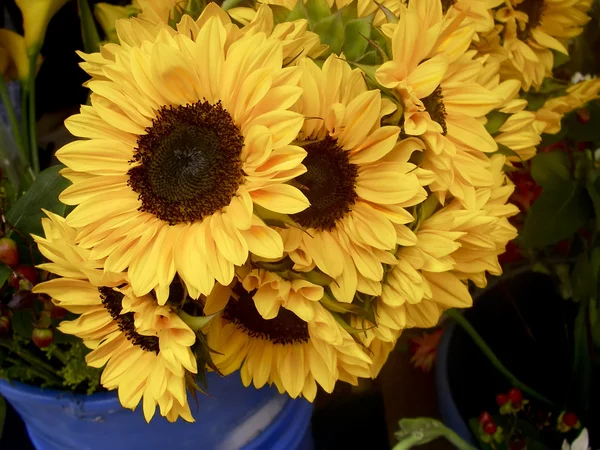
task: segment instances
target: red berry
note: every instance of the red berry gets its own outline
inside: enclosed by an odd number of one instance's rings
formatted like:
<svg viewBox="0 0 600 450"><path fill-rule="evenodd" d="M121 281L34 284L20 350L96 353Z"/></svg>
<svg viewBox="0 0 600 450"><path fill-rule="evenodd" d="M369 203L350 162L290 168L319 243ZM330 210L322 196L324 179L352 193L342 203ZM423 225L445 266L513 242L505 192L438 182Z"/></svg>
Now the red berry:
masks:
<svg viewBox="0 0 600 450"><path fill-rule="evenodd" d="M0 316L0 337L6 337L9 333L10 329L10 325L11 326L9 317L2 315L4 316Z"/></svg>
<svg viewBox="0 0 600 450"><path fill-rule="evenodd" d="M16 242L9 238L5 237L0 239L0 262L1 262L11 267L13 267L17 265L19 261L18 251Z"/></svg>
<svg viewBox="0 0 600 450"><path fill-rule="evenodd" d="M526 447L526 440L522 438L518 438L511 441L509 445L509 449L512 450L524 450Z"/></svg>
<svg viewBox="0 0 600 450"><path fill-rule="evenodd" d="M27 280L33 285L37 284L38 280L38 276L37 271L34 267L26 265L18 265L11 274L9 278L9 284L16 289L20 289L20 282L23 278Z"/></svg>
<svg viewBox="0 0 600 450"><path fill-rule="evenodd" d="M54 307L50 310L50 314L53 319L61 319L65 318L68 312L67 310L61 307L56 306L52 306Z"/></svg>
<svg viewBox="0 0 600 450"><path fill-rule="evenodd" d="M568 411L570 412L565 412L563 415L562 420L564 424L570 427L574 427L577 423L578 422L578 418L576 414L572 412Z"/></svg>
<svg viewBox="0 0 600 450"><path fill-rule="evenodd" d="M497 425L493 422L488 422L484 425L483 426L483 431L487 434L491 436L495 434L497 430Z"/></svg>
<svg viewBox="0 0 600 450"><path fill-rule="evenodd" d="M520 390L516 388L513 388L509 390L508 395L509 400L515 405L519 405L522 401L523 400L523 396Z"/></svg>
<svg viewBox="0 0 600 450"><path fill-rule="evenodd" d="M507 403L509 399L507 395L505 394L498 394L496 397L497 404L500 406L502 406Z"/></svg>
<svg viewBox="0 0 600 450"><path fill-rule="evenodd" d="M480 416L479 417L479 422L482 426L489 422L493 422L493 420L489 412L482 412Z"/></svg>
<svg viewBox="0 0 600 450"><path fill-rule="evenodd" d="M35 345L40 348L44 348L49 346L53 341L54 337L54 333L53 329L49 328L34 328L32 335L32 339Z"/></svg>

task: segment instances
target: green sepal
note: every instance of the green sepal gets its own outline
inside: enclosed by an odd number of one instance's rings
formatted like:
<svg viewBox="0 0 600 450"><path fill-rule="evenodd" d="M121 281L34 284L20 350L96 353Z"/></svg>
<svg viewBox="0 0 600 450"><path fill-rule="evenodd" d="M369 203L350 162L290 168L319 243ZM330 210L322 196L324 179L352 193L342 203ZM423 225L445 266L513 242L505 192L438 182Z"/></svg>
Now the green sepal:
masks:
<svg viewBox="0 0 600 450"><path fill-rule="evenodd" d="M324 56L333 53L338 54L341 52L344 41L344 26L340 12L338 12L321 20L314 26L313 31L318 34L322 43L328 45L329 48L327 52Z"/></svg>
<svg viewBox="0 0 600 450"><path fill-rule="evenodd" d="M288 215L274 212L267 209L256 204L253 205L254 213L266 224L270 226L276 226L282 228L287 228L288 225L296 227L297 225Z"/></svg>
<svg viewBox="0 0 600 450"><path fill-rule="evenodd" d="M321 21L331 16L331 11L326 0L306 0L305 6L309 22L310 25L314 26Z"/></svg>
<svg viewBox="0 0 600 450"><path fill-rule="evenodd" d="M509 114L500 112L501 111L494 110L487 115L487 122L484 126L490 135L493 135L499 131L499 130L506 121L510 115Z"/></svg>
<svg viewBox="0 0 600 450"><path fill-rule="evenodd" d="M364 18L351 20L346 23L344 29L344 41L342 50L347 60L358 61L364 54L370 42L370 35L372 27L372 17L368 18Z"/></svg>

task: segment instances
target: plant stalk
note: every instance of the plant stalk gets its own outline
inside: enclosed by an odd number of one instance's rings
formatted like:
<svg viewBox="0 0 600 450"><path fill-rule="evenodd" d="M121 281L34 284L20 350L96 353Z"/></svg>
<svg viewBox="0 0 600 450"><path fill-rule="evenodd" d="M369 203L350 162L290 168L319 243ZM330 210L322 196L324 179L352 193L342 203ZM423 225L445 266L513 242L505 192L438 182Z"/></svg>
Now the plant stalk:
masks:
<svg viewBox="0 0 600 450"><path fill-rule="evenodd" d="M524 383L505 367L492 350L467 319L460 312L453 308L446 311L446 314L457 322L473 340L475 343L493 365L511 384L530 396L530 397L552 406L556 406L554 403Z"/></svg>
<svg viewBox="0 0 600 450"><path fill-rule="evenodd" d="M13 137L19 149L19 155L24 167L28 167L29 163L27 153L27 147L24 146L19 125L12 102L11 102L6 83L2 77L0 77L0 98L4 106L12 132Z"/></svg>
<svg viewBox="0 0 600 450"><path fill-rule="evenodd" d="M33 170L35 175L39 174L40 169L37 138L36 123L35 85L36 75L36 63L38 54L35 52L29 55L29 63L28 94L28 125L31 159Z"/></svg>

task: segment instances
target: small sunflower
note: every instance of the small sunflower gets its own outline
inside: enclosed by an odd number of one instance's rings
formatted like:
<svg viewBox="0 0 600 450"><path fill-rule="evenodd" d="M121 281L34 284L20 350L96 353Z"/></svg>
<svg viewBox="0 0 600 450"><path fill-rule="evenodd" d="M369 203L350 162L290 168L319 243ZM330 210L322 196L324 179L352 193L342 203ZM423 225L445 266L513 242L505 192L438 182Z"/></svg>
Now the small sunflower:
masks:
<svg viewBox="0 0 600 450"><path fill-rule="evenodd" d="M511 0L501 3L495 11L495 20L502 25L503 45L507 51L506 70L507 74L523 81L523 90L529 90L532 86L537 89L541 86L544 77L551 75L553 60L552 49L568 55L567 41L581 33L585 25L590 19L587 12L592 3L588 0Z"/></svg>
<svg viewBox="0 0 600 450"><path fill-rule="evenodd" d="M500 81L499 63L491 58L487 58L483 71L478 75L478 80L483 86L499 95L503 99L498 108L486 118L486 128L499 146L510 150L513 154L506 159L511 162L518 162L530 159L536 154L536 147L541 141L541 135L545 130L545 126L537 117L535 112L524 110L528 105L527 99L518 98L521 85L519 80L510 80Z"/></svg>
<svg viewBox="0 0 600 450"><path fill-rule="evenodd" d="M337 379L356 384L358 377L369 377L371 360L349 334L340 326L331 313L311 297L319 289L316 285L311 293L307 289L290 290L287 296L280 290L273 292L273 277L255 273L248 276L254 280L246 285L254 289L249 293L241 283L235 286L230 300L219 315L211 321L206 330L208 347L214 351L213 361L222 374L227 375L239 369L244 385L254 384L255 388L275 384L281 393L287 392L293 399L301 395L310 401L314 400L318 384L327 392L332 392ZM275 316L267 312L266 316L273 318L266 319L257 308L257 299L263 296L269 297L272 304L275 296L282 300ZM302 318L313 318L308 322ZM280 284L286 280L278 279Z"/></svg>
<svg viewBox="0 0 600 450"><path fill-rule="evenodd" d="M294 108L308 118L299 133L298 141L308 153L304 163L308 171L294 180L310 201L312 206L301 212L290 216L298 226L280 231L284 237L284 248L296 265L295 270L309 270L314 266L335 280L330 286L336 298L343 302L351 302L360 284L379 283L383 275L383 263L394 263L391 252L399 242L412 241L415 237L405 224L414 219L405 208L421 203L427 196L419 178L421 170L408 161L410 154L422 144L410 139L397 144L400 129L395 126L380 126L381 117L394 111L394 107L382 100L379 90L368 90L360 71L351 69L347 63L335 56L330 56L320 69L313 61L305 60L299 63L303 70L301 85L305 92Z"/></svg>
<svg viewBox="0 0 600 450"><path fill-rule="evenodd" d="M187 33L180 33L165 25L149 25L138 19L121 20L116 24L122 46L106 45L100 54L85 55L86 67L93 78L87 83L91 91L91 104L66 121L66 126L74 135L84 139L68 144L57 152L57 158L69 168L67 175L73 183L59 196L64 203L78 206L67 216L67 224L78 228L77 240L83 248L89 248L93 259L106 258L105 269L116 272L127 270L135 294L141 297L155 289L160 304L167 300L169 286L177 272L193 298L210 294L216 280L226 287L234 278L234 266L242 265L250 253L267 258L282 257L282 239L254 214L254 205L283 214L300 213L310 204L300 190L286 182L307 171L301 163L307 152L291 143L302 127L304 117L289 109L303 93L297 84L302 72L297 67L282 68L282 43L261 33L239 35L223 25L222 9L208 6L196 22L186 15L179 24Z"/></svg>
<svg viewBox="0 0 600 450"><path fill-rule="evenodd" d="M117 389L121 405L134 410L141 400L145 419L150 422L158 405L162 415L172 422L181 416L186 421L193 421L188 404L186 390L186 376L197 373L197 364L190 347L196 342L195 333L167 306L159 306L151 295L136 297L125 281L124 274L109 274L102 277L98 266L99 262L87 260L88 251L77 246L74 242L76 231L64 223L64 219L47 212L49 218L42 221L46 238L35 237L41 252L52 261L39 267L63 277L53 279L36 285L32 291L49 295L55 304L79 316L74 320L61 322L58 328L61 332L79 337L91 351L86 357L87 365L99 368L104 367L101 378L102 385L109 390ZM96 282L106 280L113 281L111 287L92 284L89 277Z"/></svg>
<svg viewBox="0 0 600 450"><path fill-rule="evenodd" d="M483 61L475 58L476 50L467 50L473 36L473 28L461 26L461 17L451 8L446 15L426 16L411 1L397 24L388 26L391 36L393 60L385 63L377 70L376 77L379 83L392 90L404 106L403 129L406 134L420 137L426 145L422 167L436 173L436 179L429 187L443 203L448 192L468 206L474 206L476 188L490 185L492 181L487 154L497 149L497 145L484 126L486 115L501 103L501 97L481 84L477 77L483 69Z"/></svg>
<svg viewBox="0 0 600 450"><path fill-rule="evenodd" d="M377 333L386 328L397 331L410 327L430 328L436 325L442 312L451 307L465 308L473 303L465 283L469 279L482 288L486 283L486 272L499 276L502 272L497 257L504 252L507 243L516 237L516 231L507 218L518 213L518 208L506 202L514 189L503 173L505 156L495 155L491 157L491 171L494 176L491 187L477 189L475 208L466 208L456 199L424 220L416 233L418 243L400 249L396 256L398 261L386 275L381 296L377 304Z"/></svg>

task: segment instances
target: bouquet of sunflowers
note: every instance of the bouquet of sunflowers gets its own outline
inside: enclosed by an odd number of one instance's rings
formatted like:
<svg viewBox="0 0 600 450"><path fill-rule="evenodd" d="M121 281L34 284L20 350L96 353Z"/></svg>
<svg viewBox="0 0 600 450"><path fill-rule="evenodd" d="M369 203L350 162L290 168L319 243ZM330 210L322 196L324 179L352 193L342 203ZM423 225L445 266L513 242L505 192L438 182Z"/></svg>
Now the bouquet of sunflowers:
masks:
<svg viewBox="0 0 600 450"><path fill-rule="evenodd" d="M206 370L226 375L238 371L245 386L275 385L282 394L314 400L318 386L330 393L338 380L356 384L361 377L376 377L404 328L434 326L446 308L467 308L472 302L469 285L486 286L486 274L500 275L498 257L517 233L509 220L519 209L507 202L514 188L504 172L514 163L532 158L543 133L558 133L562 115L597 95L600 85L595 79L570 87L552 82L554 60L568 53L569 42L587 23L592 0L388 0L382 1L272 0L264 3L140 0L130 7L96 6L97 18L105 30L106 41L95 52L81 53L81 66L89 75L89 103L64 123L77 139L55 152L69 185L58 196L70 211L65 217L48 211L34 240L47 262L37 267L50 275L32 290L71 314L56 327L85 344L87 365L102 370L100 382L105 389L116 390L125 409L141 406L148 422L158 411L169 420L193 420L186 391L202 390ZM572 106L560 97L567 89L578 105ZM94 36L87 21L83 36Z"/></svg>

